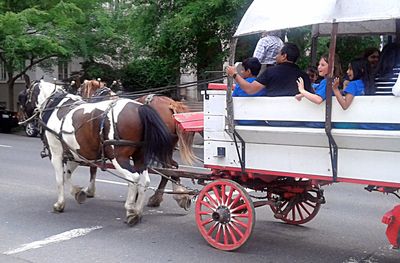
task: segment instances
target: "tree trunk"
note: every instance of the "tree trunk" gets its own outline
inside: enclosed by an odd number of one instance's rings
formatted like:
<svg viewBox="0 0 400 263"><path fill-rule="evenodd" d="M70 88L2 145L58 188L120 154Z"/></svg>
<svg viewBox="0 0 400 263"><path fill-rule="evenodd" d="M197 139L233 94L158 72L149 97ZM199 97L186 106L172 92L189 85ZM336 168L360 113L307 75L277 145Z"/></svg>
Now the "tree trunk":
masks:
<svg viewBox="0 0 400 263"><path fill-rule="evenodd" d="M14 78L13 78L12 74L8 73L8 79L7 83L8 87L8 109L12 111L15 111L14 106L14 84L16 79Z"/></svg>

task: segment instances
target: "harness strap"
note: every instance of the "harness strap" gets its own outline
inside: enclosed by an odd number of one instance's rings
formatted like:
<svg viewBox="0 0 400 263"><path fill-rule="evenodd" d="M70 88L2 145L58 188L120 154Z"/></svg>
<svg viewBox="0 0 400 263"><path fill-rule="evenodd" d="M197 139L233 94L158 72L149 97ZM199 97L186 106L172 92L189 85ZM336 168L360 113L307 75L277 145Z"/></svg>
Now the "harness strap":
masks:
<svg viewBox="0 0 400 263"><path fill-rule="evenodd" d="M156 97L156 94L155 94L151 94L147 95L145 99L144 104L149 105L152 101L155 95Z"/></svg>
<svg viewBox="0 0 400 263"><path fill-rule="evenodd" d="M142 146L146 143L142 142L137 142L121 139L117 139L119 140L105 140L103 143L104 146L112 145L119 146L134 146L132 147Z"/></svg>
<svg viewBox="0 0 400 263"><path fill-rule="evenodd" d="M108 112L111 110L112 120L112 124L114 128L114 133L116 136L118 140L119 138L114 120L114 118L113 109L117 101L118 100L113 100L108 106L104 112L103 115L103 117L100 124L100 130L99 132L101 144L102 144L101 151L102 163L104 167L106 162L105 153L105 147L109 145L104 139L104 133L105 121L107 117Z"/></svg>

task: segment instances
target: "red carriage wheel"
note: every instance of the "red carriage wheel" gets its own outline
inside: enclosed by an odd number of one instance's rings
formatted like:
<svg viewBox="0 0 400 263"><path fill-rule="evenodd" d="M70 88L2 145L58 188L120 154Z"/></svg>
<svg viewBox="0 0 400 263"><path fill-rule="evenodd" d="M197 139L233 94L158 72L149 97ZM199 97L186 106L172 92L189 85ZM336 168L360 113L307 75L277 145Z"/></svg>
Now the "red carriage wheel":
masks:
<svg viewBox="0 0 400 263"><path fill-rule="evenodd" d="M289 224L298 225L306 223L313 219L317 214L320 208L323 199L322 194L319 190L310 190L303 193L298 193L289 198L282 198L281 195L268 192L267 196L268 200L272 200L275 201L275 205L271 203L270 207L273 212L275 217Z"/></svg>
<svg viewBox="0 0 400 263"><path fill-rule="evenodd" d="M205 240L212 246L221 250L231 251L237 249L245 243L251 235L255 221L255 215L254 206L248 194L241 185L231 180L218 180L210 183L204 187L200 193L196 202L195 216L198 228Z"/></svg>

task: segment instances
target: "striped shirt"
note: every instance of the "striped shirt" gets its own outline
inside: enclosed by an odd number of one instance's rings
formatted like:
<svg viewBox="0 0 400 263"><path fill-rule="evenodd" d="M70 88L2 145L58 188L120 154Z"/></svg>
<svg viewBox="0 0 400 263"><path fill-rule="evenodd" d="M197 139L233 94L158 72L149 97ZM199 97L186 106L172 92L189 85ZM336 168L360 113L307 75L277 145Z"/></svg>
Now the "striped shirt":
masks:
<svg viewBox="0 0 400 263"><path fill-rule="evenodd" d="M267 35L259 40L256 47L254 51L253 57L257 57L259 60L261 64L263 64L272 65L276 63L276 56L280 51L283 46L283 41L279 38L280 37Z"/></svg>
<svg viewBox="0 0 400 263"><path fill-rule="evenodd" d="M375 79L375 84L376 90L375 94L378 95L393 95L392 93L392 89L400 73L400 66L395 66L397 67L393 68L393 72L380 76L378 75Z"/></svg>

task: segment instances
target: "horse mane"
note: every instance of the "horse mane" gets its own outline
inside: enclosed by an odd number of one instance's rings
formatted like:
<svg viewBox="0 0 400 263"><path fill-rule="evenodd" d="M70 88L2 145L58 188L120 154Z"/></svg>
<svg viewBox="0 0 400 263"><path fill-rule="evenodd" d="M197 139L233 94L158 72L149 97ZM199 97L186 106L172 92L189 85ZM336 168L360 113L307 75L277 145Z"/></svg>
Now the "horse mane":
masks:
<svg viewBox="0 0 400 263"><path fill-rule="evenodd" d="M182 102L176 101L171 98L164 96L155 96L154 95L153 100L158 100L163 101L169 104L169 108L174 114L179 113L189 112L189 109L187 105L186 105Z"/></svg>
<svg viewBox="0 0 400 263"><path fill-rule="evenodd" d="M174 113L174 114L178 113L182 113L189 112L189 107L182 102L174 101L173 100L170 104L170 108Z"/></svg>

